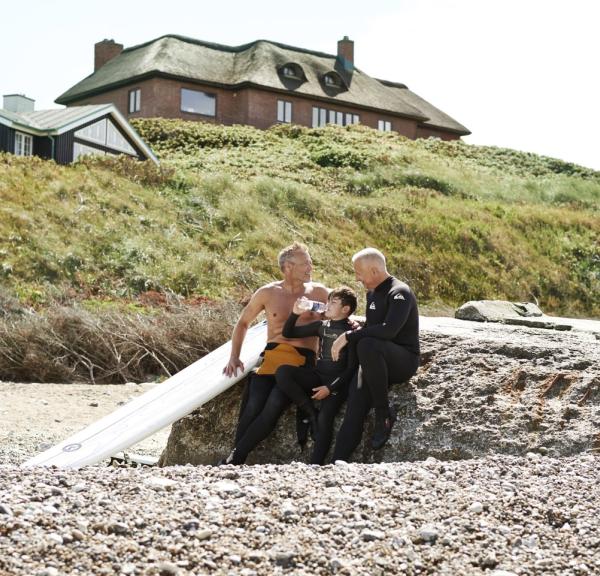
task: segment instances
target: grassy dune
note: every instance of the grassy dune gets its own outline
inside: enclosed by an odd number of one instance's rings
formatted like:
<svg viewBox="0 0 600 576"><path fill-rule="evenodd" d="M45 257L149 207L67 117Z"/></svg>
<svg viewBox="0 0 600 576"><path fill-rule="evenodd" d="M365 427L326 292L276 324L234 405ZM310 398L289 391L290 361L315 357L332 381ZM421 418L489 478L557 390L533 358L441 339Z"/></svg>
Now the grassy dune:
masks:
<svg viewBox="0 0 600 576"><path fill-rule="evenodd" d="M65 168L39 159L0 155L0 301L41 308L53 304L78 302L88 308L114 306L144 310L144 292L153 291L187 298L243 301L257 286L278 276L275 260L279 248L296 239L309 243L316 266L315 278L330 285L354 282L348 259L354 251L371 244L387 253L391 272L411 283L421 302L451 307L471 299L538 300L544 312L600 318L600 173L557 160L508 150L429 140L413 141L361 127L317 129L280 126L267 131L164 120L137 120L134 125L162 160L160 169L123 159L88 160Z"/></svg>

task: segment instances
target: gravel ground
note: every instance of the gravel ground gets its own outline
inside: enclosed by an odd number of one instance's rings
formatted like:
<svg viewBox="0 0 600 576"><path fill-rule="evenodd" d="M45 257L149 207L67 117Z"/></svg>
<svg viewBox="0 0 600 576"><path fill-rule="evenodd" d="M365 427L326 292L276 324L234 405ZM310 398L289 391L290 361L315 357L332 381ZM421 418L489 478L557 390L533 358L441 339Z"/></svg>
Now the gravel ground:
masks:
<svg viewBox="0 0 600 576"><path fill-rule="evenodd" d="M0 465L0 575L55 576L66 574L142 574L147 575L238 574L247 576L269 574L419 574L503 576L533 574L579 575L600 573L600 537L597 511L600 504L596 456L557 459L531 454L524 458L502 457L450 462L429 459L420 463L338 464L322 468L294 463L283 466L131 468L92 467L78 471L50 469L22 469L13 465Z"/></svg>
<svg viewBox="0 0 600 576"><path fill-rule="evenodd" d="M100 465L77 471L41 468L25 470L18 465L45 447L58 442L153 385L102 386L0 383L0 576L133 575L219 575L324 574L359 575L417 574L506 576L547 574L566 575L600 574L600 535L597 511L600 504L596 455L555 459L530 453L526 458L496 456L483 459L443 462L431 458L423 462L372 464L339 464L320 468L301 464L232 467L182 466L162 468L129 468ZM166 443L168 428L136 446L132 451L158 456Z"/></svg>

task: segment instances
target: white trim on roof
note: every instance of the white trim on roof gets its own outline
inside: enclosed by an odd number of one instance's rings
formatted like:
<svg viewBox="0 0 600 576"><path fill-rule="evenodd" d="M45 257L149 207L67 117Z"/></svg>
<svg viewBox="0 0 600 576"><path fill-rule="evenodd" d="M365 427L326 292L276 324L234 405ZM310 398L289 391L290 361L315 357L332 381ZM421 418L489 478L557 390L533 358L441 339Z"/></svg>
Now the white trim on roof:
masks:
<svg viewBox="0 0 600 576"><path fill-rule="evenodd" d="M94 109L80 115L73 119L68 120L66 123L56 128L50 128L46 129L35 127L33 121L27 125L25 118L21 121L6 117L2 113L0 108L0 122L11 128L37 136L57 136L74 129L81 125L109 115L129 137L148 159L152 160L155 164L159 164L158 160L149 147L113 104L94 106Z"/></svg>

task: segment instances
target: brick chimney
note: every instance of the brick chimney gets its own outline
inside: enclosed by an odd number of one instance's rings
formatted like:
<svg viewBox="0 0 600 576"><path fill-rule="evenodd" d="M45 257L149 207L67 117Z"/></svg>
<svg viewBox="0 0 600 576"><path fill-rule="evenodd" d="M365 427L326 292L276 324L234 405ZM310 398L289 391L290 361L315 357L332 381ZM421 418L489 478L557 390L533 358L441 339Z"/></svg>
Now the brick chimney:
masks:
<svg viewBox="0 0 600 576"><path fill-rule="evenodd" d="M123 45L116 43L111 39L105 39L95 44L94 63L94 71L96 71L109 61L120 54L123 49Z"/></svg>
<svg viewBox="0 0 600 576"><path fill-rule="evenodd" d="M349 36L345 36L340 40L338 42L337 57L341 62L345 69L351 71L354 67L354 42L347 37Z"/></svg>

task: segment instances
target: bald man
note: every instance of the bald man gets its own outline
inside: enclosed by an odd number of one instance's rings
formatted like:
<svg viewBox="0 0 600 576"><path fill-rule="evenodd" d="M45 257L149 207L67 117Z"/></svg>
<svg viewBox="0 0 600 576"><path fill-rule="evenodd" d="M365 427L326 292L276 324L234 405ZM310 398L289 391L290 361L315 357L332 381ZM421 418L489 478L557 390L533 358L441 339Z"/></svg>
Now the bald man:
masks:
<svg viewBox="0 0 600 576"><path fill-rule="evenodd" d="M352 259L356 279L362 283L367 290L366 322L363 328L343 334L333 343L332 354L335 359L345 345L356 345L360 371L351 383L345 416L336 439L333 460L347 460L360 442L366 417L372 406L375 411L375 427L371 442L373 449L381 449L389 439L396 417L395 411L389 406L388 391L390 384L406 381L415 374L419 365L419 318L416 298L409 286L388 273L385 257L378 249L367 248L356 253Z"/></svg>

